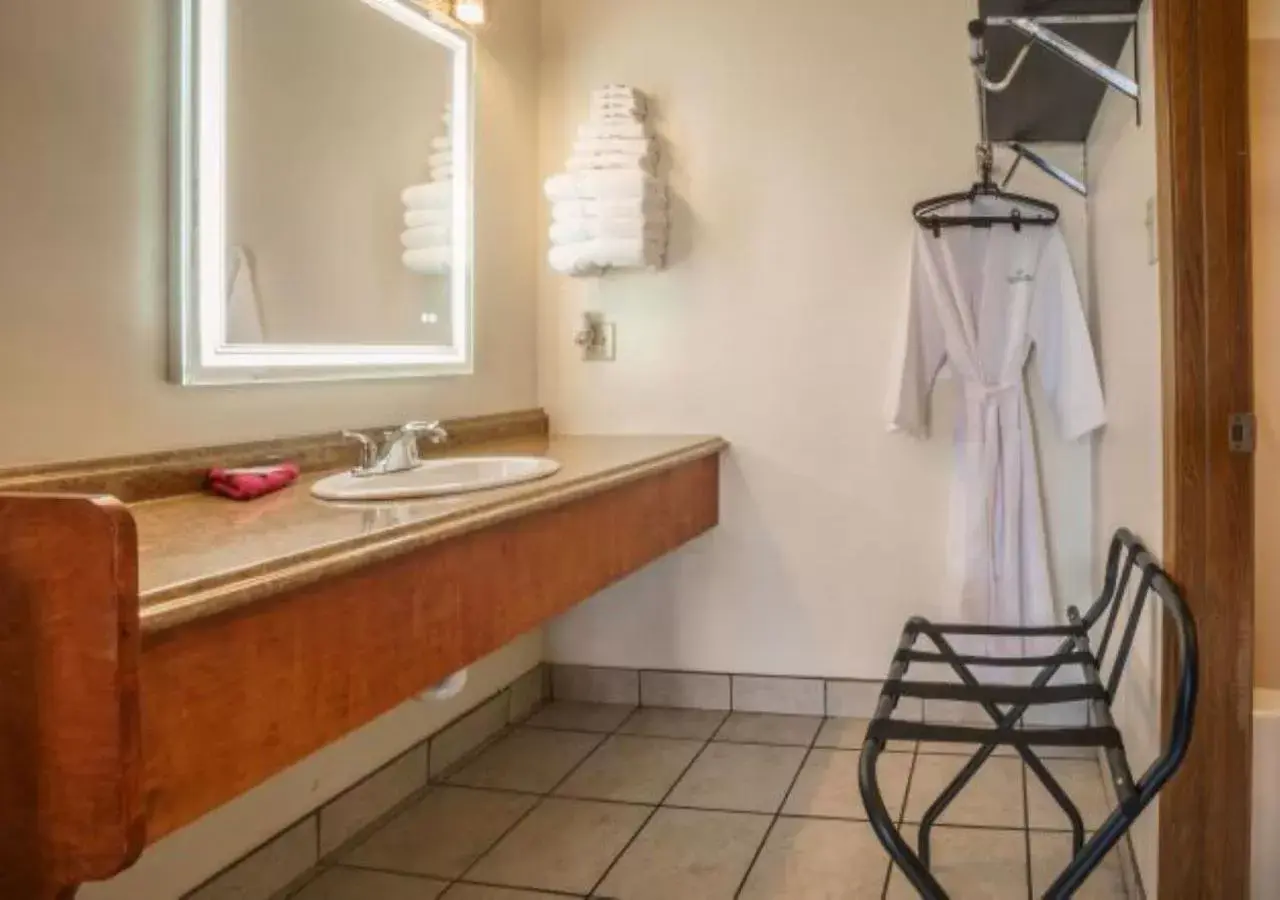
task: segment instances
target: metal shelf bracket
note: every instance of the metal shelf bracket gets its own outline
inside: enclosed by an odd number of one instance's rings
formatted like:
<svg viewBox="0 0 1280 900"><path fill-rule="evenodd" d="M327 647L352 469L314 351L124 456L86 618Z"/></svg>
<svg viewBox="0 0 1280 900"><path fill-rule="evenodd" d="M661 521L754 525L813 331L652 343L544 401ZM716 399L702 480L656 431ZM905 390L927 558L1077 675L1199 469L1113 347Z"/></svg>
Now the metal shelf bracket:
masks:
<svg viewBox="0 0 1280 900"><path fill-rule="evenodd" d="M1096 15L1063 15L1034 17L1020 16L996 16L981 20L988 26L1010 27L1028 37L1032 43L1039 43L1094 77L1133 100L1137 107L1138 120L1141 125L1141 85L1139 80L1104 62L1049 27L1053 25L1110 25L1125 24L1135 27L1134 53L1136 74L1140 69L1137 29L1138 18L1137 14L1100 14ZM1007 87L1024 61L1031 43L1027 44L1003 79L994 84Z"/></svg>

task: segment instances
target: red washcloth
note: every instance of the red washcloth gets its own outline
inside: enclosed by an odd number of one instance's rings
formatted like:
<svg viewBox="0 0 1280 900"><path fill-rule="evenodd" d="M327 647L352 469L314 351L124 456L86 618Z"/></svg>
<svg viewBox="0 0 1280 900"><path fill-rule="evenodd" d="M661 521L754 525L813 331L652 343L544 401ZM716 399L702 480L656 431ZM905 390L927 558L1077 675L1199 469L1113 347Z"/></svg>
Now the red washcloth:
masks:
<svg viewBox="0 0 1280 900"><path fill-rule="evenodd" d="M279 464L254 468L232 469L215 468L209 472L207 484L210 490L222 496L239 501L249 501L279 491L291 484L299 477L300 469L295 463L287 462Z"/></svg>

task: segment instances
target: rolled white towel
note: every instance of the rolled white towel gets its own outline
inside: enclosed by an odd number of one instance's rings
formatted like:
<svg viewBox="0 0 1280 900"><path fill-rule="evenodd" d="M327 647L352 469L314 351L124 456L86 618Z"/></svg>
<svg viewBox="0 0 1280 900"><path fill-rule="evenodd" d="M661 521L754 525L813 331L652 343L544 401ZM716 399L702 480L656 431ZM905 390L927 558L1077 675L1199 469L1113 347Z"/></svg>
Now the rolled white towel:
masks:
<svg viewBox="0 0 1280 900"><path fill-rule="evenodd" d="M428 157L428 164L430 167L453 166L453 154L451 150L432 153Z"/></svg>
<svg viewBox="0 0 1280 900"><path fill-rule="evenodd" d="M552 216L554 220L567 222L590 218L611 219L644 218L666 221L668 205L664 187L655 182L655 187L643 197L611 200L564 200L552 204Z"/></svg>
<svg viewBox="0 0 1280 900"><path fill-rule="evenodd" d="M646 122L648 116L646 110L638 108L610 105L608 106L592 106L589 112L589 120L602 123Z"/></svg>
<svg viewBox="0 0 1280 900"><path fill-rule="evenodd" d="M601 274L602 268L593 261L588 254L588 249L586 245L554 247L549 251L548 260L550 267L557 273L574 277L580 277Z"/></svg>
<svg viewBox="0 0 1280 900"><path fill-rule="evenodd" d="M451 208L439 208L437 209L410 209L405 212L404 221L407 228L411 229L426 226L452 226L453 212Z"/></svg>
<svg viewBox="0 0 1280 900"><path fill-rule="evenodd" d="M557 221L552 224L549 237L554 244L565 245L604 238L626 238L643 237L648 240L657 241L662 240L667 224L665 218L648 220L637 217L632 218L598 219L592 218L567 221Z"/></svg>
<svg viewBox="0 0 1280 900"><path fill-rule="evenodd" d="M591 97L591 104L590 108L593 113L621 113L642 118L649 114L649 105L643 97Z"/></svg>
<svg viewBox="0 0 1280 900"><path fill-rule="evenodd" d="M626 100L636 102L645 102L646 98L643 92L632 86L621 84L609 84L594 90L591 95L593 100Z"/></svg>
<svg viewBox="0 0 1280 900"><path fill-rule="evenodd" d="M454 168L451 166L444 166L434 167L430 169L430 177L433 182L438 182L451 181L454 177Z"/></svg>
<svg viewBox="0 0 1280 900"><path fill-rule="evenodd" d="M651 138L580 138L573 143L573 154L579 156L606 153L617 153L632 154L643 156L657 153L658 148L655 140Z"/></svg>
<svg viewBox="0 0 1280 900"><path fill-rule="evenodd" d="M660 189L662 185L654 177L638 168L624 171L602 170L565 173L551 177L546 182L544 188L547 198L552 201L567 200L618 199L643 198Z"/></svg>
<svg viewBox="0 0 1280 900"><path fill-rule="evenodd" d="M430 182L423 184L415 185L404 190L401 195L401 199L406 207L410 209L419 209L447 207L452 202L452 182Z"/></svg>
<svg viewBox="0 0 1280 900"><path fill-rule="evenodd" d="M445 248L450 246L451 229L447 226L437 225L428 225L409 229L402 233L401 238L402 245L407 249L416 249Z"/></svg>
<svg viewBox="0 0 1280 900"><path fill-rule="evenodd" d="M447 151L451 152L453 148L453 141L451 137L446 136L442 136L431 139L431 147L433 152L443 152Z"/></svg>
<svg viewBox="0 0 1280 900"><path fill-rule="evenodd" d="M402 255L402 261L406 268L418 274L438 274L448 271L451 265L453 252L451 247L437 247L406 250Z"/></svg>
<svg viewBox="0 0 1280 900"><path fill-rule="evenodd" d="M580 139L590 140L599 139L644 139L653 137L653 129L648 121L638 121L629 117L624 117L613 120L597 121L589 121L578 126L578 135Z"/></svg>
<svg viewBox="0 0 1280 900"><path fill-rule="evenodd" d="M637 170L652 175L656 174L658 163L656 153L641 155L622 153L607 153L601 154L575 156L566 161L567 172L585 172L601 170Z"/></svg>
<svg viewBox="0 0 1280 900"><path fill-rule="evenodd" d="M584 275L615 268L659 268L664 264L665 250L665 241L640 238L599 239L578 243L553 247L549 252L549 261L553 269L564 274Z"/></svg>

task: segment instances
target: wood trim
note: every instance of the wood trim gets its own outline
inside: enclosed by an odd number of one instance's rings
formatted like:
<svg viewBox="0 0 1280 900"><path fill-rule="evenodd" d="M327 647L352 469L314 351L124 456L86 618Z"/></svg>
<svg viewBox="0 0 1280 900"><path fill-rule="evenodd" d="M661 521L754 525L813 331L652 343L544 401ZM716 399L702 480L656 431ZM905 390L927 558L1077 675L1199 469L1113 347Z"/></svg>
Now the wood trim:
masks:
<svg viewBox="0 0 1280 900"><path fill-rule="evenodd" d="M230 613L146 638L142 666L147 809L150 839L155 840L202 815L592 595L613 582L714 526L718 520L719 458L713 455L588 497L433 545L401 557Z"/></svg>
<svg viewBox="0 0 1280 900"><path fill-rule="evenodd" d="M1160 165L1165 439L1165 560L1195 614L1200 640L1201 680L1195 738L1185 766L1160 799L1160 897L1165 898L1245 898L1249 892L1253 665L1253 568L1252 459L1227 448L1228 416L1252 409L1249 219L1247 6L1245 0L1159 0L1154 6ZM1164 680L1166 707L1174 689L1176 650L1166 645Z"/></svg>
<svg viewBox="0 0 1280 900"><path fill-rule="evenodd" d="M69 898L78 883L111 877L132 863L143 848L145 832L142 814L138 679L140 648L136 534L127 508L111 499L43 496L0 496L0 739L0 898Z"/></svg>

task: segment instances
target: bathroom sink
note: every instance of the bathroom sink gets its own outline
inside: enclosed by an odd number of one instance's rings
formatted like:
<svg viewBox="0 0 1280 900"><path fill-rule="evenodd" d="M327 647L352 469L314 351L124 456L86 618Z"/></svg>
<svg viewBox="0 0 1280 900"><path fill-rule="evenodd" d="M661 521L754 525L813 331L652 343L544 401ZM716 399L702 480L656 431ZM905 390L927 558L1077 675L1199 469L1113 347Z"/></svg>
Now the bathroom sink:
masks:
<svg viewBox="0 0 1280 900"><path fill-rule="evenodd" d="M559 472L560 464L544 457L513 457L452 458L425 461L418 467L409 471L364 477L345 473L322 479L312 487L311 492L316 498L332 501L355 501L398 500L449 495L485 490L544 478Z"/></svg>

